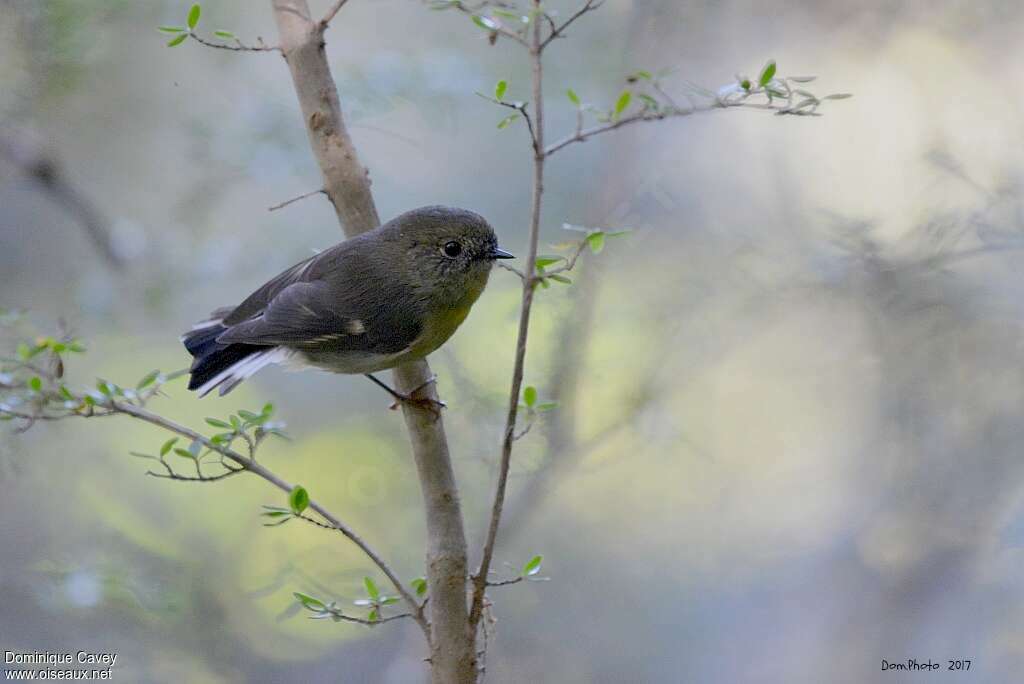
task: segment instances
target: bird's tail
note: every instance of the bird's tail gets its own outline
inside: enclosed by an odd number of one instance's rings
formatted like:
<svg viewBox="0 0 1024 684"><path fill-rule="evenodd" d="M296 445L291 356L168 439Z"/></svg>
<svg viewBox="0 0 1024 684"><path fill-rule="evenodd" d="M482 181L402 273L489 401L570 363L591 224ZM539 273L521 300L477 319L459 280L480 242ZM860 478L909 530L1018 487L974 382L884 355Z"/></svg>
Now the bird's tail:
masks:
<svg viewBox="0 0 1024 684"><path fill-rule="evenodd" d="M289 355L284 348L239 343L223 344L217 342L217 338L227 329L218 318L199 323L181 337L188 352L193 356L188 389L198 391L201 398L219 386L219 393L222 397L266 365L286 360Z"/></svg>

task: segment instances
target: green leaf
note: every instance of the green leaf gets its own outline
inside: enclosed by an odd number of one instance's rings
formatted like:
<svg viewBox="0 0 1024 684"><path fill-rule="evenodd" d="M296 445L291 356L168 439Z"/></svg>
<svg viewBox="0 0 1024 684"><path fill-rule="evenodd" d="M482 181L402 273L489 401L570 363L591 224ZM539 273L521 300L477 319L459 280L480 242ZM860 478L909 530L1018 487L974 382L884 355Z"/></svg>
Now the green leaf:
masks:
<svg viewBox="0 0 1024 684"><path fill-rule="evenodd" d="M598 231L588 235L586 240L591 250L594 254L599 254L604 248L606 234L602 231Z"/></svg>
<svg viewBox="0 0 1024 684"><path fill-rule="evenodd" d="M18 357L22 360L28 360L32 355L32 351L30 347L26 343L22 342L17 345L17 353Z"/></svg>
<svg viewBox="0 0 1024 684"><path fill-rule="evenodd" d="M572 280L565 276L558 274L553 274L547 277L551 278L550 279L565 285L572 285Z"/></svg>
<svg viewBox="0 0 1024 684"><path fill-rule="evenodd" d="M190 451L183 448L174 448L173 450L175 454L184 458L190 459L194 459L193 455Z"/></svg>
<svg viewBox="0 0 1024 684"><path fill-rule="evenodd" d="M380 600L381 605L391 605L397 603L400 599L394 596L386 596Z"/></svg>
<svg viewBox="0 0 1024 684"><path fill-rule="evenodd" d="M161 447L159 453L161 457L166 456L171 450L173 446L177 443L179 439L177 436L166 441Z"/></svg>
<svg viewBox="0 0 1024 684"><path fill-rule="evenodd" d="M262 411L262 416L269 418L273 415L275 408L273 404L268 402L263 406Z"/></svg>
<svg viewBox="0 0 1024 684"><path fill-rule="evenodd" d="M197 3L192 5L189 11L187 19L187 24L189 29L195 29L199 21L201 14L201 6Z"/></svg>
<svg viewBox="0 0 1024 684"><path fill-rule="evenodd" d="M86 348L79 341L73 341L68 344L68 350L72 352L78 353L82 353L86 351Z"/></svg>
<svg viewBox="0 0 1024 684"><path fill-rule="evenodd" d="M141 379L138 383L136 387L137 390L141 390L151 385L156 381L160 374L159 370L154 370L149 373Z"/></svg>
<svg viewBox="0 0 1024 684"><path fill-rule="evenodd" d="M500 130L505 128L511 123L516 120L520 116L517 114L512 114L502 119L497 125L497 128Z"/></svg>
<svg viewBox="0 0 1024 684"><path fill-rule="evenodd" d="M171 33L175 34L187 31L186 27L174 26L159 26L158 30L165 33Z"/></svg>
<svg viewBox="0 0 1024 684"><path fill-rule="evenodd" d="M230 429L231 425L225 421L214 418L208 417L204 421L209 425L213 427L225 429Z"/></svg>
<svg viewBox="0 0 1024 684"><path fill-rule="evenodd" d="M309 507L310 498L307 491L301 486L295 486L291 491L289 495L289 505L292 511L297 515L302 513Z"/></svg>
<svg viewBox="0 0 1024 684"><path fill-rule="evenodd" d="M536 555L525 564L522 569L522 576L526 577L535 575L539 573L543 557L540 555Z"/></svg>
<svg viewBox="0 0 1024 684"><path fill-rule="evenodd" d="M241 432L243 427L239 418L232 414L229 418L232 428L237 431Z"/></svg>
<svg viewBox="0 0 1024 684"><path fill-rule="evenodd" d="M38 392L42 391L42 380L39 376L34 376L29 380L28 385L33 391Z"/></svg>
<svg viewBox="0 0 1024 684"><path fill-rule="evenodd" d="M293 596L307 609L318 611L323 611L328 607L320 600L300 592L293 592Z"/></svg>
<svg viewBox="0 0 1024 684"><path fill-rule="evenodd" d="M378 621L379 617L379 613L378 609L374 608L375 609L371 610L367 618L370 622L374 622Z"/></svg>
<svg viewBox="0 0 1024 684"><path fill-rule="evenodd" d="M411 585L415 592L417 596L422 596L426 595L428 588L427 582L425 578L420 577L412 580Z"/></svg>
<svg viewBox="0 0 1024 684"><path fill-rule="evenodd" d="M533 386L527 386L523 391L522 395L524 404L528 407L533 407L537 400L537 389Z"/></svg>
<svg viewBox="0 0 1024 684"><path fill-rule="evenodd" d="M250 411L244 410L239 410L238 415L248 423L258 423L264 420L263 416L254 413Z"/></svg>
<svg viewBox="0 0 1024 684"><path fill-rule="evenodd" d="M167 47L174 47L179 45L185 41L188 37L188 33L182 33L169 41L167 44Z"/></svg>
<svg viewBox="0 0 1024 684"><path fill-rule="evenodd" d="M380 593L378 588L374 582L370 577L364 577L364 585L366 589L368 596L375 601L380 600Z"/></svg>
<svg viewBox="0 0 1024 684"><path fill-rule="evenodd" d="M580 107L581 103L580 99L575 91L571 87L565 92L568 98L575 106Z"/></svg>
<svg viewBox="0 0 1024 684"><path fill-rule="evenodd" d="M506 80L499 80L495 86L494 95L495 99L501 101L505 95L508 85Z"/></svg>
<svg viewBox="0 0 1024 684"><path fill-rule="evenodd" d="M235 35L232 32L224 30L215 30L214 35L220 38L228 40L235 39Z"/></svg>
<svg viewBox="0 0 1024 684"><path fill-rule="evenodd" d="M649 109L656 110L660 109L660 105L658 101L654 98L646 94L638 94L638 98L644 103L645 107Z"/></svg>
<svg viewBox="0 0 1024 684"><path fill-rule="evenodd" d="M558 402L554 401L550 401L546 402L542 402L536 406L535 410L539 412L543 412L552 410L558 407Z"/></svg>
<svg viewBox="0 0 1024 684"><path fill-rule="evenodd" d="M96 386L100 393L105 396L109 397L113 394L113 390L107 382L102 380L98 380Z"/></svg>
<svg viewBox="0 0 1024 684"><path fill-rule="evenodd" d="M773 78L776 72L776 64L774 60L769 60L762 70L759 77L759 85L763 87L767 85Z"/></svg>
<svg viewBox="0 0 1024 684"><path fill-rule="evenodd" d="M614 110L613 118L617 119L628 107L632 98L632 94L628 89L621 94L616 102Z"/></svg>
<svg viewBox="0 0 1024 684"><path fill-rule="evenodd" d="M535 264L537 269L542 269L546 267L565 260L565 257L558 255L541 255L537 257Z"/></svg>
<svg viewBox="0 0 1024 684"><path fill-rule="evenodd" d="M472 18L473 22L479 27L485 30L493 32L497 30L498 26L497 22L489 18L478 15L473 15Z"/></svg>

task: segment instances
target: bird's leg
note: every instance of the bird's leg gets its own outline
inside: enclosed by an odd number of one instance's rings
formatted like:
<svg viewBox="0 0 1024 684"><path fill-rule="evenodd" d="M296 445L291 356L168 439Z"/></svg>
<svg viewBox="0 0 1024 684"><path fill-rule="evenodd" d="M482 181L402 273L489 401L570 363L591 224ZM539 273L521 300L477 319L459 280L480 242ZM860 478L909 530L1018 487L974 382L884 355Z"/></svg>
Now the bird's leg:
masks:
<svg viewBox="0 0 1024 684"><path fill-rule="evenodd" d="M444 402L430 398L423 398L415 396L418 392L430 384L436 382L436 375L432 375L424 382L406 394L399 392L371 374L366 374L366 377L390 394L396 400L389 408L395 411L401 403L409 403L427 408L439 417L441 409L446 408L446 404Z"/></svg>

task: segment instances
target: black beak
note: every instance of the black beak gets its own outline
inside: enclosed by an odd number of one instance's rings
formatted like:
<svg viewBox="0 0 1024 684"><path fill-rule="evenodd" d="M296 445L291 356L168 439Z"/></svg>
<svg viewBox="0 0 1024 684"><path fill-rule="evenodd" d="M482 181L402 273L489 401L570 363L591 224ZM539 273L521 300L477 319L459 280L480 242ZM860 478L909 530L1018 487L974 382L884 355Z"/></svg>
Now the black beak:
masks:
<svg viewBox="0 0 1024 684"><path fill-rule="evenodd" d="M491 259L512 259L516 257L513 254L496 247L490 252L489 257Z"/></svg>

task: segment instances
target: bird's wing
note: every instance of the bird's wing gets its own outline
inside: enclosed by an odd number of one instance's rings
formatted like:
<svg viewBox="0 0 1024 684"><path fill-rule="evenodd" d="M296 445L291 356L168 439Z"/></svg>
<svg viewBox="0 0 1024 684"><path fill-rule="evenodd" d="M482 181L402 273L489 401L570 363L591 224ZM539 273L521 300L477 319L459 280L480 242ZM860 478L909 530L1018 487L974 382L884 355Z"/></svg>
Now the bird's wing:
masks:
<svg viewBox="0 0 1024 684"><path fill-rule="evenodd" d="M404 315L400 302L388 301L389 308L386 312L362 311L353 298L351 290L339 290L322 279L311 282L296 282L284 287L269 301L260 315L232 326L217 338L218 344L238 343L369 351L377 353L395 353L406 348L416 339L420 332L416 317Z"/></svg>
<svg viewBox="0 0 1024 684"><path fill-rule="evenodd" d="M266 283L250 295L227 315L223 317L223 324L229 327L243 322L261 314L278 294L291 285L306 279L314 263L323 254L318 254L307 259L286 270Z"/></svg>

